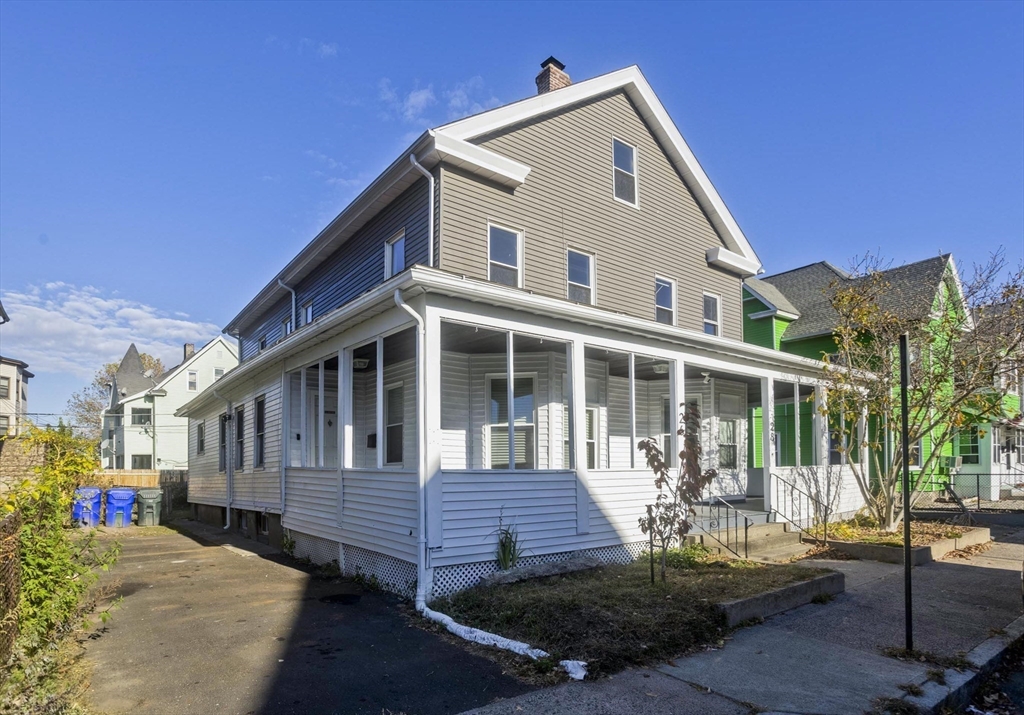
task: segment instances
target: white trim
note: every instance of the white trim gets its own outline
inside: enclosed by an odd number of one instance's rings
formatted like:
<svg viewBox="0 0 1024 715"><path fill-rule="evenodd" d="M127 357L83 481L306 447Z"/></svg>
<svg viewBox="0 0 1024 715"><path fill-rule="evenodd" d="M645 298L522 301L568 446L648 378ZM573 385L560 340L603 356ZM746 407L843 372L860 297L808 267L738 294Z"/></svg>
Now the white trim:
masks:
<svg viewBox="0 0 1024 715"><path fill-rule="evenodd" d="M677 284L675 280L655 275L655 300L654 321L659 324L677 326L678 304ZM672 319L671 323L664 323L658 320L658 310L668 310L657 303L657 290L659 281L667 283L670 285L672 293Z"/></svg>
<svg viewBox="0 0 1024 715"><path fill-rule="evenodd" d="M524 183L531 170L530 167L484 148L451 136L430 131L434 141L433 149L440 159L454 166L465 168L474 173L501 184L514 188Z"/></svg>
<svg viewBox="0 0 1024 715"><path fill-rule="evenodd" d="M710 335L714 337L722 337L723 333L723 319L722 295L718 293L714 293L707 291L702 291L701 315L702 319L702 330L706 335ZM704 297L713 297L716 301L717 315L715 320L709 320L704 316ZM716 332L712 334L707 332L704 328L707 323L715 324Z"/></svg>
<svg viewBox="0 0 1024 715"><path fill-rule="evenodd" d="M612 140L611 172L612 180L612 195L614 200L634 208L639 209L639 154L638 148L635 144L628 142L613 135ZM632 149L633 153L633 172L631 175L634 180L634 202L627 201L618 197L615 192L615 172L618 171L629 174L623 170L616 167L614 158L616 142Z"/></svg>
<svg viewBox="0 0 1024 715"><path fill-rule="evenodd" d="M778 317L790 320L795 320L800 317L782 310L772 309L770 310L760 311L756 313L747 314L747 318L756 320L768 317Z"/></svg>
<svg viewBox="0 0 1024 715"><path fill-rule="evenodd" d="M405 253L405 246L404 242L407 235L404 227L385 241L384 260L384 277L387 279L404 271L405 265L395 273L393 263L393 253L395 244L399 241L403 241L403 258L407 264Z"/></svg>
<svg viewBox="0 0 1024 715"><path fill-rule="evenodd" d="M444 125L434 130L435 137L441 135L467 140L534 117L556 111L618 89L625 91L664 148L666 153L693 192L698 202L736 257L743 260L749 275L756 275L762 267L759 259L725 204L690 149L655 93L638 67L635 65L604 75Z"/></svg>
<svg viewBox="0 0 1024 715"><path fill-rule="evenodd" d="M708 264L736 273L743 277L750 277L758 274L762 267L759 260L752 259L721 247L707 249L706 258Z"/></svg>
<svg viewBox="0 0 1024 715"><path fill-rule="evenodd" d="M486 224L487 228L486 233L488 281L502 285L508 285L491 279L491 263L511 269L514 268L517 272L517 285L513 287L523 288L524 284L525 231L521 229L515 229L490 220ZM504 231L515 234L517 243L516 252L518 266L513 266L491 258L491 231L492 227Z"/></svg>
<svg viewBox="0 0 1024 715"><path fill-rule="evenodd" d="M590 301L585 304L596 305L596 255L592 252L579 250L571 247L566 247L566 299L576 303L569 296L569 286L572 285L590 290ZM569 275L569 253L574 253L578 255L585 256L588 260L588 277L591 284L585 285L570 280Z"/></svg>

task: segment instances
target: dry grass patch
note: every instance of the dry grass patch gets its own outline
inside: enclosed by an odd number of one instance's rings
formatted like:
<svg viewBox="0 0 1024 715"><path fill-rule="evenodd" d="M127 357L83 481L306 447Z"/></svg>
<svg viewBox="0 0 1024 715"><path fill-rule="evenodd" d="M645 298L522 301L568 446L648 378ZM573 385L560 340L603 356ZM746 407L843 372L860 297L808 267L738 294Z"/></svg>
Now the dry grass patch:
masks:
<svg viewBox="0 0 1024 715"><path fill-rule="evenodd" d="M828 536L830 540L852 542L856 542L899 547L903 547L903 530L902 523L896 531L890 532L879 527L877 522L867 516L859 516L849 520L828 525ZM941 540L962 537L967 530L965 527L938 522L911 520L911 546L926 546ZM822 524L808 530L809 535L820 540L824 535Z"/></svg>
<svg viewBox="0 0 1024 715"><path fill-rule="evenodd" d="M570 659L587 661L590 674L610 674L625 667L665 660L720 641L726 631L724 616L714 606L720 602L754 595L817 576L827 570L784 565L770 565L739 561L714 560L669 568L666 582L651 584L648 562L641 560L629 565L611 565L584 571L490 587L477 587L434 602L430 607L448 614L458 622L531 644L552 654L552 660Z"/></svg>

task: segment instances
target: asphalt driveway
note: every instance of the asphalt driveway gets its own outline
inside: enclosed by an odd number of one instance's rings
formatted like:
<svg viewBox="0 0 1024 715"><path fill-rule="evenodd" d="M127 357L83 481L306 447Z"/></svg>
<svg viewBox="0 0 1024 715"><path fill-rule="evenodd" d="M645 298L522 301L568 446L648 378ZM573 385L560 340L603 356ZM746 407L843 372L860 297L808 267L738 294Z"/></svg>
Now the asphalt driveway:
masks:
<svg viewBox="0 0 1024 715"><path fill-rule="evenodd" d="M194 533L137 529L122 533L123 554L106 579L119 581L123 601L106 627L97 629L86 645L86 658L93 670L87 704L100 714L223 713L227 714L402 713L408 715L456 713L529 691L531 687L502 672L500 666L412 625L398 599L387 594L366 592L352 582L319 579L271 554L268 548L236 538L228 539L218 530L191 524ZM261 552L255 553L231 545L236 544Z"/></svg>

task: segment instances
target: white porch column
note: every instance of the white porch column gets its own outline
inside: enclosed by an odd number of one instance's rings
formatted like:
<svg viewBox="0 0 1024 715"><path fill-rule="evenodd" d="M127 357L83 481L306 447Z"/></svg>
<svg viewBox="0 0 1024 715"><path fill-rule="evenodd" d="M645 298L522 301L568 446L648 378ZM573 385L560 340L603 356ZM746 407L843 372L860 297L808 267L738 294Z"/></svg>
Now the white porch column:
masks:
<svg viewBox="0 0 1024 715"><path fill-rule="evenodd" d="M588 534L590 524L589 513L590 499L589 476L586 461L586 437L585 433L586 409L584 342L578 339L571 342L571 367L569 371L572 411L570 415L571 444L575 470L577 491L576 496L577 534Z"/></svg>
<svg viewBox="0 0 1024 715"><path fill-rule="evenodd" d="M800 394L800 383L793 383L794 395L793 399L794 413L794 434L795 456L794 466L801 467L800 440L800 407L801 403Z"/></svg>
<svg viewBox="0 0 1024 715"><path fill-rule="evenodd" d="M828 418L824 411L827 404L827 398L825 388L819 385L815 387L814 400L815 465L829 465L829 441Z"/></svg>
<svg viewBox="0 0 1024 715"><path fill-rule="evenodd" d="M684 448L680 437L677 433L680 427L680 413L685 414L686 397L685 392L685 364L681 358L677 358L674 362L674 367L671 372L671 383L670 390L673 400L672 411L674 428L671 433L672 457L671 465L677 469L680 465L679 452Z"/></svg>
<svg viewBox="0 0 1024 715"><path fill-rule="evenodd" d="M441 459L443 435L441 424L441 321L436 311L427 306L425 321L425 340L426 366L424 383L426 394L417 396L417 400L425 400L426 438L426 491L427 544L429 549L443 548L443 474L441 468Z"/></svg>
<svg viewBox="0 0 1024 715"><path fill-rule="evenodd" d="M376 436L376 469L382 469L384 465L385 436L384 413L384 342L382 337L378 337L376 341Z"/></svg>
<svg viewBox="0 0 1024 715"><path fill-rule="evenodd" d="M770 512L772 508L772 475L775 469L774 408L774 385L772 377L762 377L760 381L762 413L762 459L764 475L764 510Z"/></svg>

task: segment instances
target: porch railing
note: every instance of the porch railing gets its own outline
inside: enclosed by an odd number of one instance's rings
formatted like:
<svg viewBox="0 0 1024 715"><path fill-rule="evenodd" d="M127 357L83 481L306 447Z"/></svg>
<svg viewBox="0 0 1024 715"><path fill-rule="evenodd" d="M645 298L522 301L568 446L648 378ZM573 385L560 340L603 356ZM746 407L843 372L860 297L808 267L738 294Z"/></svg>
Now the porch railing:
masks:
<svg viewBox="0 0 1024 715"><path fill-rule="evenodd" d="M754 522L742 512L720 497L715 496L710 498L703 507L708 510L703 519L697 521L697 528L735 556L740 559L740 538L742 533L742 558L747 558L749 554L748 543L749 526Z"/></svg>
<svg viewBox="0 0 1024 715"><path fill-rule="evenodd" d="M832 511L830 506L782 477L770 474L772 493L771 505L773 513L802 532L821 524L823 525L824 543L828 544L828 527Z"/></svg>

